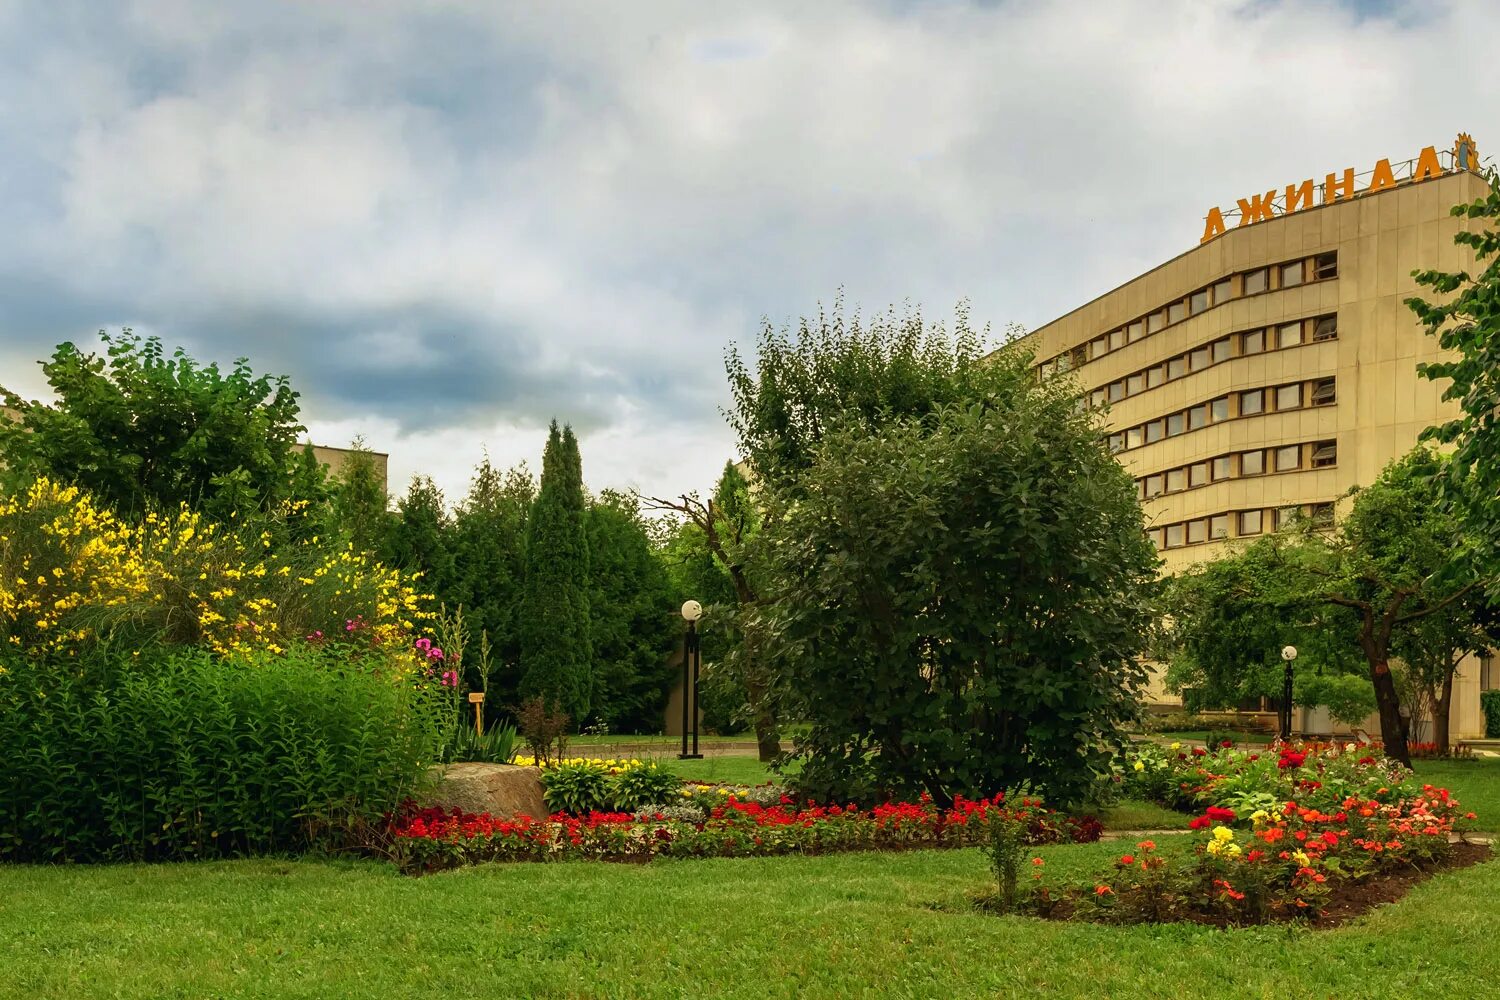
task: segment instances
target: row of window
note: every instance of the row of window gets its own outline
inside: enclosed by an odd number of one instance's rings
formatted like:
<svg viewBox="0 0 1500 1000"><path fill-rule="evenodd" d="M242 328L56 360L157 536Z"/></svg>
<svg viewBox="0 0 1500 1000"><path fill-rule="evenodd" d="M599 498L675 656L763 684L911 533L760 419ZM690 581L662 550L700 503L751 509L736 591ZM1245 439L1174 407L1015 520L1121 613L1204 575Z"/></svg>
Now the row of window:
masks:
<svg viewBox="0 0 1500 1000"><path fill-rule="evenodd" d="M1331 251L1310 257L1233 274L1195 291L1148 314L1039 364L1041 378L1070 371L1120 348L1235 298L1336 278L1338 274L1337 252Z"/></svg>
<svg viewBox="0 0 1500 1000"><path fill-rule="evenodd" d="M1267 530L1278 530L1299 516L1310 518L1315 525L1324 526L1333 524L1334 505L1331 501L1312 504L1232 511L1149 529L1147 534L1158 550L1223 540L1233 537L1256 536Z"/></svg>
<svg viewBox="0 0 1500 1000"><path fill-rule="evenodd" d="M1272 473L1281 473L1332 467L1337 464L1337 447L1334 439L1231 453L1141 477L1136 480L1138 499L1149 500L1159 496L1193 489L1229 479L1254 477Z"/></svg>
<svg viewBox="0 0 1500 1000"><path fill-rule="evenodd" d="M1245 390L1228 394L1111 434L1107 440L1112 453L1136 448L1231 419L1299 409L1309 406L1326 406L1336 403L1336 379L1331 376L1308 381L1301 381L1278 386Z"/></svg>
<svg viewBox="0 0 1500 1000"><path fill-rule="evenodd" d="M1119 401L1234 358L1336 339L1338 335L1337 315L1331 314L1231 334L1202 345L1161 363L1134 373L1093 391L1089 397L1090 405L1098 407Z"/></svg>

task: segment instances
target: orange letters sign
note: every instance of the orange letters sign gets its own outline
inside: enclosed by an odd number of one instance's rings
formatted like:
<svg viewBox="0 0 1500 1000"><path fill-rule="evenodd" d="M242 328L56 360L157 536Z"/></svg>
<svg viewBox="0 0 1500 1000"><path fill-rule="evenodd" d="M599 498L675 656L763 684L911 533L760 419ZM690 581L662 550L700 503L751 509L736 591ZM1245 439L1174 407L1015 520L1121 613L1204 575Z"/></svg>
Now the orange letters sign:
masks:
<svg viewBox="0 0 1500 1000"><path fill-rule="evenodd" d="M1278 206L1276 189L1238 199L1239 228L1312 207L1315 187L1312 178L1299 183L1285 185L1283 201ZM1479 171L1477 147L1468 133L1460 135L1453 148L1453 166L1445 169L1441 164L1435 147L1430 145L1421 150L1407 180L1413 183L1439 177L1453 170ZM1356 174L1351 166L1339 174L1329 173L1321 186L1323 204L1353 198L1356 193ZM1375 193L1396 187L1398 183L1390 159L1384 158L1377 161L1361 194ZM1206 214L1204 231L1199 243L1205 243L1227 231L1223 210L1215 206Z"/></svg>

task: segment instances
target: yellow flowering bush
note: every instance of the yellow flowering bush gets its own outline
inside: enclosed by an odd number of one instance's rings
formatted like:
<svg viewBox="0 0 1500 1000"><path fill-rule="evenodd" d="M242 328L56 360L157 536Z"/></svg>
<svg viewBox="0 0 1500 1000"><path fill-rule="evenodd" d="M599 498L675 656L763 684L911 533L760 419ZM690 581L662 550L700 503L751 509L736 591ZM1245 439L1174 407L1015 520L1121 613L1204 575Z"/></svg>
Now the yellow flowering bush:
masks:
<svg viewBox="0 0 1500 1000"><path fill-rule="evenodd" d="M138 523L129 523L95 502L86 492L41 478L14 495L0 497L0 643L30 656L76 657L92 645L117 640L197 646L223 656L284 652L292 643L344 638L379 646L410 635L432 614L411 580L348 547L336 548L317 538L272 548L270 536L219 524L184 506L173 512L150 512Z"/></svg>

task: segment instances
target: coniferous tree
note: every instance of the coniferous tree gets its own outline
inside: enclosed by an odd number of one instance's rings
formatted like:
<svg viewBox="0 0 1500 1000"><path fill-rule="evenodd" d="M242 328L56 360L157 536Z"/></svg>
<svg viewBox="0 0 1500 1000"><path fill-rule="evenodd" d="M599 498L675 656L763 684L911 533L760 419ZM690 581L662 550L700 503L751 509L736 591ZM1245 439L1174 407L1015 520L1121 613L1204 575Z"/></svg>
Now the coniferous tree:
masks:
<svg viewBox="0 0 1500 1000"><path fill-rule="evenodd" d="M528 522L526 588L521 611L521 698L539 697L565 711L577 725L589 717L593 686L589 586L589 556L581 466L577 440L569 426L560 431L553 420L545 450L539 492Z"/></svg>
<svg viewBox="0 0 1500 1000"><path fill-rule="evenodd" d="M526 533L529 511L536 498L536 481L524 464L502 472L485 457L476 469L467 497L457 507L454 518L455 602L464 605L471 648L477 649L481 631L488 636L491 653L489 677L469 677L470 685L482 683L488 692L487 709L497 713L519 702L521 644L519 630L526 569ZM471 657L468 666L478 669L478 661Z"/></svg>
<svg viewBox="0 0 1500 1000"><path fill-rule="evenodd" d="M615 732L653 732L661 728L668 694L678 671L666 664L678 632L679 617L666 567L652 546L635 498L607 489L590 506L587 519L590 561L590 611L595 668L593 712Z"/></svg>
<svg viewBox="0 0 1500 1000"><path fill-rule="evenodd" d="M450 609L460 604L456 590L457 575L453 550L452 525L446 510L443 494L429 476L413 476L406 495L398 503L397 515L392 524L384 556L391 565L409 572L422 574L421 588Z"/></svg>
<svg viewBox="0 0 1500 1000"><path fill-rule="evenodd" d="M389 499L372 451L366 446L362 437L356 437L351 444L349 455L335 478L332 499L332 523L361 553L382 554L386 548L390 524Z"/></svg>

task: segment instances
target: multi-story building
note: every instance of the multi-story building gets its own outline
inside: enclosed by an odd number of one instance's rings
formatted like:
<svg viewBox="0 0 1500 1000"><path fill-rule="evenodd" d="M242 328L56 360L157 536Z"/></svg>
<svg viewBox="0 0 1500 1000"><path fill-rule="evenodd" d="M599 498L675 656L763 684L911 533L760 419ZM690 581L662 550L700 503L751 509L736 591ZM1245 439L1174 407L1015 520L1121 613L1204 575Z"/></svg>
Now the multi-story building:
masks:
<svg viewBox="0 0 1500 1000"><path fill-rule="evenodd" d="M1450 207L1482 197L1488 190L1473 141L1463 135L1449 152L1430 147L1405 164L1382 160L1366 175L1348 169L1239 200L1237 212L1209 211L1201 244L1035 331L1018 342L1034 354L1041 378L1071 371L1090 405L1103 409L1111 447L1135 479L1150 533L1170 573L1225 551L1227 543L1273 531L1294 512L1332 520L1337 499L1354 485L1370 483L1387 463L1411 449L1424 429L1456 414L1456 404L1442 401L1443 385L1418 377L1417 365L1443 356L1403 300L1420 292L1413 271L1471 269L1472 252L1452 239L1468 221L1451 216ZM1482 735L1478 692L1500 684L1500 666L1486 660L1465 663L1456 677L1453 736Z"/></svg>

